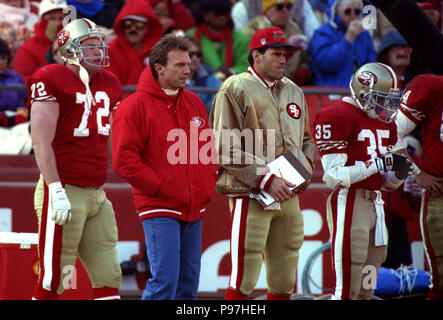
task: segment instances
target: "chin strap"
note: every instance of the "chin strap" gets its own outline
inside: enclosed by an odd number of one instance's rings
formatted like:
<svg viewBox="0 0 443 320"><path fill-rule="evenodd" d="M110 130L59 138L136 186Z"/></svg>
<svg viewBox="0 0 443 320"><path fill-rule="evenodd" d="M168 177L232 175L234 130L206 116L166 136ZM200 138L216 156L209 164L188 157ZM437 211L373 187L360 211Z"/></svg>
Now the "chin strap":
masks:
<svg viewBox="0 0 443 320"><path fill-rule="evenodd" d="M79 75L80 79L85 86L86 90L86 96L87 100L91 101L93 105L96 105L96 102L92 93L89 86L89 74L87 71L81 64L74 60L64 58L66 62L75 65L79 67Z"/></svg>

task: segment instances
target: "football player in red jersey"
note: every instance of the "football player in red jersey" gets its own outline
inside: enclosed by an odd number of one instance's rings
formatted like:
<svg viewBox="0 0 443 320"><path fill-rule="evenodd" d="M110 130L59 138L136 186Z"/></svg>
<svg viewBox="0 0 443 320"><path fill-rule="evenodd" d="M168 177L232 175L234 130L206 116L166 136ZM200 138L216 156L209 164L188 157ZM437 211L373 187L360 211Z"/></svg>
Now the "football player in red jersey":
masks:
<svg viewBox="0 0 443 320"><path fill-rule="evenodd" d="M406 87L401 99L400 111L396 119L400 138L404 137L418 126L422 125L423 147L422 166L413 177L417 184L424 189L423 193L420 219L421 223L421 228L427 260L431 273L431 287L428 293L428 299L443 299L443 180L443 77L432 74L423 74L415 77Z"/></svg>
<svg viewBox="0 0 443 320"><path fill-rule="evenodd" d="M370 299L373 294L380 264L386 259L388 237L384 219L383 202L380 190L394 190L400 185L411 169L411 165L405 156L392 152L402 148L397 142L397 130L392 118L397 111L400 94L397 88L397 79L391 68L381 63L368 63L358 69L350 82L352 97L344 97L340 104L328 106L317 113L313 125L314 139L320 155L324 172L323 181L334 190L327 200L327 217L330 234L335 281L335 290L331 299Z"/></svg>
<svg viewBox="0 0 443 320"><path fill-rule="evenodd" d="M93 22L87 19L77 19L66 25L58 35L58 43L65 65L53 64L39 69L28 82L28 87L31 106L31 132L36 161L41 173L35 192L34 203L39 223L39 243L40 271L38 283L32 299L56 299L70 284L77 253L83 263L90 277L93 289L93 299L120 299L119 292L121 273L116 247L117 241L117 229L113 208L103 189L107 174L108 156L108 145L111 123L111 114L120 101L122 91L120 81L110 72L103 69L108 63L107 48L104 42L104 35Z"/></svg>

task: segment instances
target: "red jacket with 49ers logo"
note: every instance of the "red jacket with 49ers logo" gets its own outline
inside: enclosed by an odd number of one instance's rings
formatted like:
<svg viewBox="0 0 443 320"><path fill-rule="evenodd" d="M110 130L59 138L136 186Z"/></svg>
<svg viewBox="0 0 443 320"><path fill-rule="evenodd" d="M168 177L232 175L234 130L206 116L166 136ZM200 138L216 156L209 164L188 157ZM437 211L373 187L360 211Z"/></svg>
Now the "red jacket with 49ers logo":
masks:
<svg viewBox="0 0 443 320"><path fill-rule="evenodd" d="M135 204L141 220L161 216L167 216L190 222L195 221L204 216L205 206L211 199L214 192L217 168L217 158L215 152L215 140L209 125L205 106L199 97L193 93L184 89L180 90L177 98L168 97L160 87L148 66L141 75L137 91L122 102L116 112L112 128L112 154L114 171L132 185Z"/></svg>

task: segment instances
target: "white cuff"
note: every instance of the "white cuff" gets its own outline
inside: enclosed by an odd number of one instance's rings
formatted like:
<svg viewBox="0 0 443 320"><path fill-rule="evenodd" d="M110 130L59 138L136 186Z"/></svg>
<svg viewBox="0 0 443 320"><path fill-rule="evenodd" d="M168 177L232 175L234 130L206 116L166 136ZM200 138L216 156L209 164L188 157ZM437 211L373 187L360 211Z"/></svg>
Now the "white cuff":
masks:
<svg viewBox="0 0 443 320"><path fill-rule="evenodd" d="M57 189L62 188L63 188L63 187L60 181L55 181L57 182L50 183L48 186L48 187L51 192Z"/></svg>

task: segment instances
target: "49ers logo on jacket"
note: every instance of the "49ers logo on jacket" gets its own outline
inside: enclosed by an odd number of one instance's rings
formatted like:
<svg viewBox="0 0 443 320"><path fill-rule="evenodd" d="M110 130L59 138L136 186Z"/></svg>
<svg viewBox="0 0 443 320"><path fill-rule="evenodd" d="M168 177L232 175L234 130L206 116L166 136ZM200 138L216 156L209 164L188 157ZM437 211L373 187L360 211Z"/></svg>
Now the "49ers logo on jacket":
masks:
<svg viewBox="0 0 443 320"><path fill-rule="evenodd" d="M204 127L205 123L205 120L202 118L198 116L194 116L191 120L192 123L195 127L200 128Z"/></svg>
<svg viewBox="0 0 443 320"><path fill-rule="evenodd" d="M295 103L289 103L286 108L288 113L292 118L296 119L300 119L301 115L301 110L300 106L299 106Z"/></svg>
<svg viewBox="0 0 443 320"><path fill-rule="evenodd" d="M69 35L70 35L68 31L67 30L63 30L65 31L60 32L58 36L57 42L59 47L63 46L67 41L69 39Z"/></svg>

